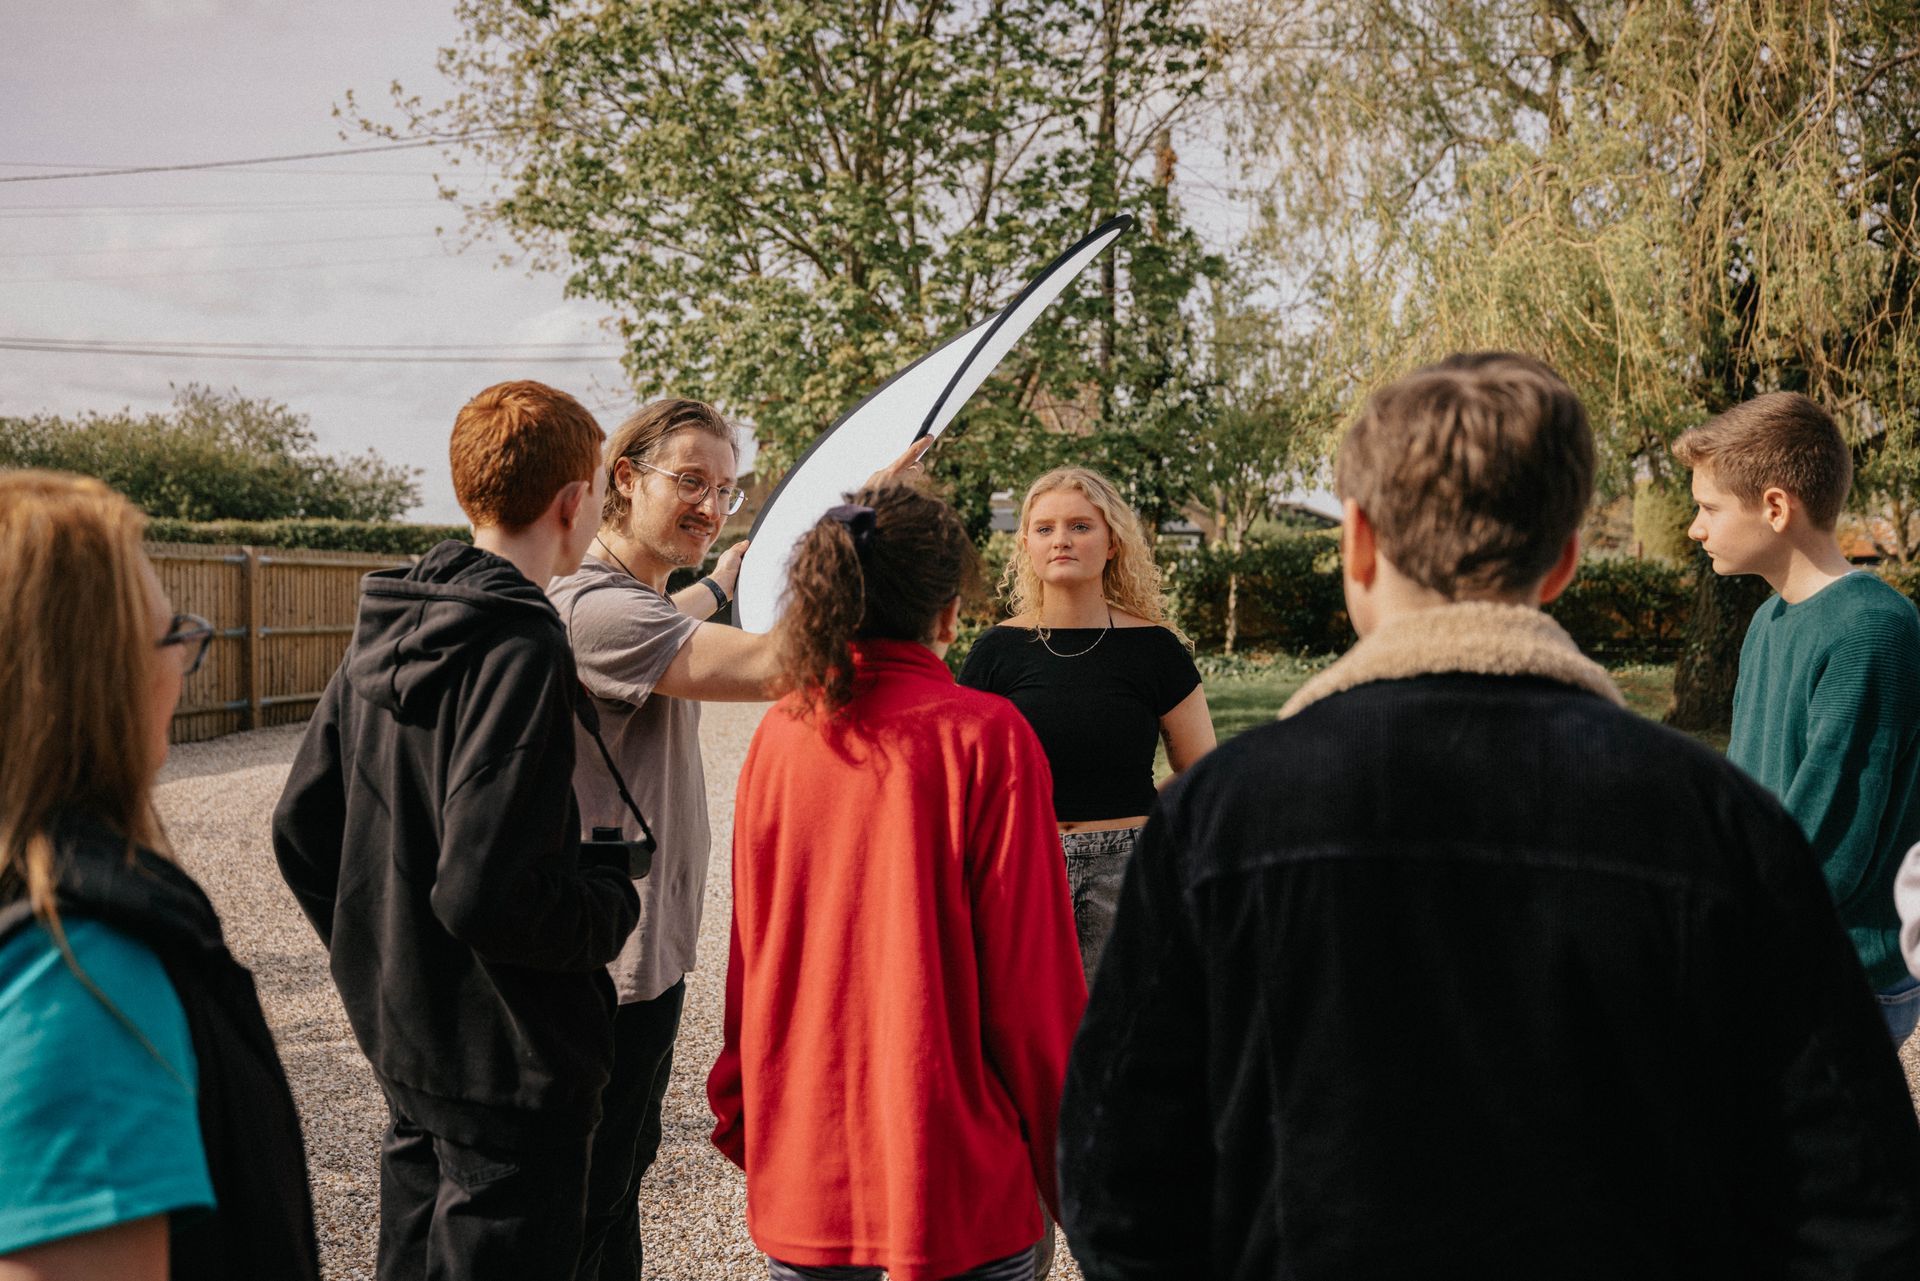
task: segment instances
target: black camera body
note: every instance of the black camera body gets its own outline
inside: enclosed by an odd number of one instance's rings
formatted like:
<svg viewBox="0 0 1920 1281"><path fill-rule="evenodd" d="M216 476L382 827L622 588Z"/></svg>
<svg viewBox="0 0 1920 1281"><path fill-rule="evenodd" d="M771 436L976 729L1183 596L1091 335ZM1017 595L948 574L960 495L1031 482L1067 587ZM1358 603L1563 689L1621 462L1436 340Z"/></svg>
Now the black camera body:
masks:
<svg viewBox="0 0 1920 1281"><path fill-rule="evenodd" d="M649 874L657 843L648 831L638 840L623 839L620 828L597 826L591 829L591 839L581 842L581 854L584 859L605 866L617 866L624 862L630 877L634 879L644 878Z"/></svg>
<svg viewBox="0 0 1920 1281"><path fill-rule="evenodd" d="M609 776L626 808L638 825L642 837L636 840L626 840L618 826L593 826L589 838L581 842L581 857L597 866L626 867L630 878L641 879L649 874L657 843L643 814L628 789L611 754L599 732L599 718L589 691L582 684L574 701L575 717L593 739Z"/></svg>

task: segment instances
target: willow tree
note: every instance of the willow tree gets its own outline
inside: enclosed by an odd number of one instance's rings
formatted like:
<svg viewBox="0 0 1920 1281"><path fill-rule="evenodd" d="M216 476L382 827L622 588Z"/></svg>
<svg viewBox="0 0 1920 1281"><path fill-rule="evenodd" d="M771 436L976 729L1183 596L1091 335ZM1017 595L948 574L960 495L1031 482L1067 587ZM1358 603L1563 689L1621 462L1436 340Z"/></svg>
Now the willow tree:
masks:
<svg viewBox="0 0 1920 1281"><path fill-rule="evenodd" d="M1515 347L1543 355L1566 375L1590 407L1602 453L1604 490L1623 491L1637 474L1670 480L1672 436L1709 415L1767 389L1804 390L1838 412L1863 458L1861 495L1912 494L1916 469L1907 382L1915 367L1915 185L1920 182L1920 19L1912 5L1855 0L1614 1L1274 0L1285 5L1252 120L1255 138L1280 158L1271 240L1317 288L1332 352L1359 393L1411 364L1461 347ZM1704 573L1670 720L1690 728L1726 723L1739 636L1762 588Z"/></svg>
<svg viewBox="0 0 1920 1281"><path fill-rule="evenodd" d="M1038 419L1069 433L1149 432L1164 426L1170 387L1186 377L1180 306L1210 265L1168 189L1167 135L1193 108L1210 69L1209 34L1181 0L458 0L461 38L439 58L453 94L436 102L394 91L394 113L364 128L439 135L501 175L500 196L473 207L481 226L502 231L566 278L569 294L606 303L627 344L625 365L637 393L701 395L753 424L768 471L782 470L821 429L900 366L1007 300L1028 274L1109 213L1134 209L1144 220L1017 350L947 437L941 472L977 478L965 498L984 522L988 489L1020 480L1052 461Z"/></svg>

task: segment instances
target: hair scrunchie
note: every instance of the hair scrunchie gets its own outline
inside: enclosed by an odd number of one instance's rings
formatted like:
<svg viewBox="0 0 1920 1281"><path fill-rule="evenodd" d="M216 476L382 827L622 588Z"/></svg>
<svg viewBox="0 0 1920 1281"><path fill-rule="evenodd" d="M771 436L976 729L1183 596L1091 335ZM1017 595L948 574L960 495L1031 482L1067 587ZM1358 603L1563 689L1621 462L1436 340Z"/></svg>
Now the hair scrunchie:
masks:
<svg viewBox="0 0 1920 1281"><path fill-rule="evenodd" d="M857 555L864 556L876 531L876 510L868 505L844 504L829 509L824 515L846 527L852 539Z"/></svg>

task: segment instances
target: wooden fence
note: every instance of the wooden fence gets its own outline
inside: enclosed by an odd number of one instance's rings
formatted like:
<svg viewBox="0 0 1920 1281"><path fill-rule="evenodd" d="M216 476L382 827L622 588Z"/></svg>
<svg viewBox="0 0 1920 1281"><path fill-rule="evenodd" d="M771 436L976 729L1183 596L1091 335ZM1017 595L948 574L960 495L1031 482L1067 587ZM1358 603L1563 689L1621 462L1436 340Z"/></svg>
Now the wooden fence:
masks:
<svg viewBox="0 0 1920 1281"><path fill-rule="evenodd" d="M357 612L360 580L367 571L409 564L411 557L226 545L148 543L146 549L177 611L203 615L217 631L202 668L188 679L172 727L173 742L197 741L244 729L300 722L306 719L347 649Z"/></svg>

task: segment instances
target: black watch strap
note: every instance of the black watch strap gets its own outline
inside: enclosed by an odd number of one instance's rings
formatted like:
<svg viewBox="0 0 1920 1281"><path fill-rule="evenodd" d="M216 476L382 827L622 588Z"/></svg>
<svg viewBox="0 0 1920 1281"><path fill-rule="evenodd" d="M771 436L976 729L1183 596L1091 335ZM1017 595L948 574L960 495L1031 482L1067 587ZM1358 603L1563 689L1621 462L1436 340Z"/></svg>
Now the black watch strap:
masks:
<svg viewBox="0 0 1920 1281"><path fill-rule="evenodd" d="M702 577L698 581L712 593L716 601L716 609L725 608L729 603L729 596L711 575Z"/></svg>

